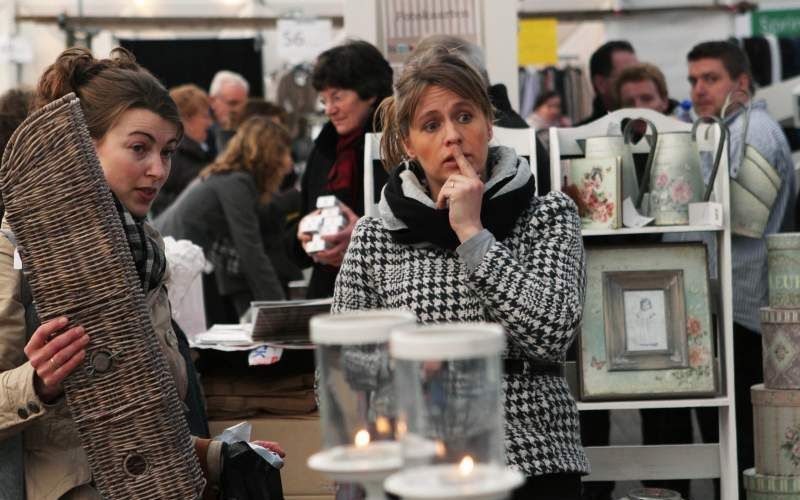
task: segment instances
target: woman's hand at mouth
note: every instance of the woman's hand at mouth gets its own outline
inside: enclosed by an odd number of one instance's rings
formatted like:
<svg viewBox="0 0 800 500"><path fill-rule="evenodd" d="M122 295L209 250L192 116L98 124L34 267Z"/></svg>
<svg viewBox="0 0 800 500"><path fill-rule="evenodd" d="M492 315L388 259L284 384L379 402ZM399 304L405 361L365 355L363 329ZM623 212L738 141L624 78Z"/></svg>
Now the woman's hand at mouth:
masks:
<svg viewBox="0 0 800 500"><path fill-rule="evenodd" d="M480 219L482 200L484 185L473 165L466 159L460 146L454 144L452 151L460 172L449 176L439 192L436 202L437 208L443 209L449 205L449 221L452 228L462 243L466 241L484 229Z"/></svg>

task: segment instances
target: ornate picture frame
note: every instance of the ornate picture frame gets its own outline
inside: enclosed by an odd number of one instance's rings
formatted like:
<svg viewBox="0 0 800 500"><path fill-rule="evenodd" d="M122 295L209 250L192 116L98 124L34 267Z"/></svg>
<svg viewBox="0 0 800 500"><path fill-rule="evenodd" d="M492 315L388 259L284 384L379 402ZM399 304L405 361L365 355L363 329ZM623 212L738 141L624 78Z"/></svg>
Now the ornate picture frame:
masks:
<svg viewBox="0 0 800 500"><path fill-rule="evenodd" d="M605 330L608 355L609 371L684 368L688 367L685 305L683 283L683 270L677 269L656 271L626 271L606 272L602 274L603 283Z"/></svg>
<svg viewBox="0 0 800 500"><path fill-rule="evenodd" d="M717 396L719 388L715 337L712 327L706 247L701 243L669 243L638 246L587 248L587 288L578 350L580 399L586 401Z"/></svg>

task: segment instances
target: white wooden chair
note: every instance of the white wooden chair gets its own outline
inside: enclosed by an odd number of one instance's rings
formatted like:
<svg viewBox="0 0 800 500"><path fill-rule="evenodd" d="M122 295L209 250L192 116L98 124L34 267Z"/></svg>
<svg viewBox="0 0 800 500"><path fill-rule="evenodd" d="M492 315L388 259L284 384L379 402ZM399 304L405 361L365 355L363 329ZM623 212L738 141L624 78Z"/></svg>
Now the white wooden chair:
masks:
<svg viewBox="0 0 800 500"><path fill-rule="evenodd" d="M370 216L378 216L378 202L382 188L386 178L380 162L381 158L380 145L381 133L368 133L365 138L364 159L364 214ZM514 129L494 126L493 131L493 138L489 145L501 145L512 147L518 155L527 157L532 171L535 177L537 164L536 151L536 134L533 128L521 129Z"/></svg>

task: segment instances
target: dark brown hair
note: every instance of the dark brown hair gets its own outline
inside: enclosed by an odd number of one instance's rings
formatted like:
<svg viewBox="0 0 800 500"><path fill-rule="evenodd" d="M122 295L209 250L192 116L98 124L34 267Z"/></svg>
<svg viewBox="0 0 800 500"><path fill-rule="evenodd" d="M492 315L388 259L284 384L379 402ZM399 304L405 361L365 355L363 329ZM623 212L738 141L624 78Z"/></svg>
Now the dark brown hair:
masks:
<svg viewBox="0 0 800 500"><path fill-rule="evenodd" d="M33 94L30 90L13 89L4 93L0 98L0 156L1 156L9 139L15 130L27 116L31 110L33 102Z"/></svg>
<svg viewBox="0 0 800 500"><path fill-rule="evenodd" d="M351 40L329 49L319 55L313 69L312 78L312 85L318 92L333 87L354 90L363 101L376 96L376 102L380 102L383 98L391 94L392 79L393 71L389 64L378 49L367 42L358 40Z"/></svg>
<svg viewBox="0 0 800 500"><path fill-rule="evenodd" d="M253 116L240 125L236 133L230 140L226 148L215 161L200 172L199 177L206 178L211 175L229 172L245 171L253 175L262 202L267 202L277 190L284 176L282 161L286 152L290 150L290 135L284 127L262 116Z"/></svg>
<svg viewBox="0 0 800 500"><path fill-rule="evenodd" d="M419 53L414 52L406 64L395 86L394 95L383 100L378 109L376 120L380 120L383 128L381 147L384 168L388 170L399 164L405 155L403 144L409 135L410 125L421 102L425 91L431 86L438 86L448 90L476 105L490 124L494 121L493 109L483 80L474 67L460 56L441 46L435 46Z"/></svg>
<svg viewBox="0 0 800 500"><path fill-rule="evenodd" d="M144 109L152 112L176 126L180 137L183 131L177 107L164 86L148 71L136 63L134 56L124 48L115 48L108 59L96 59L88 49L75 47L66 50L60 54L54 63L45 70L38 83L35 102L36 109L74 91L80 100L91 138L98 140L103 137L125 111L132 109Z"/></svg>
<svg viewBox="0 0 800 500"><path fill-rule="evenodd" d="M703 59L715 59L720 60L723 66L728 73L731 79L736 80L741 74L747 74L750 84L750 93L754 92L754 80L752 74L750 62L746 52L737 45L728 41L708 41L695 45L687 55L687 62L694 62Z"/></svg>

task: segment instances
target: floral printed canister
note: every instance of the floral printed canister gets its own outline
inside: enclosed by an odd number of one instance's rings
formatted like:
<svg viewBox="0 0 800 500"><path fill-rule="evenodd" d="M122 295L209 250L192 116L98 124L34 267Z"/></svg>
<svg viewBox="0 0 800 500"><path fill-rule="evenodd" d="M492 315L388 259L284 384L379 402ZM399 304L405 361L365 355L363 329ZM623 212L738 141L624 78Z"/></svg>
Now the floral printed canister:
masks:
<svg viewBox="0 0 800 500"><path fill-rule="evenodd" d="M696 144L689 133L667 133L658 135L656 152L652 167L650 181L649 216L654 217L654 225L683 225L689 223L689 203L701 201L704 188L699 155Z"/></svg>
<svg viewBox="0 0 800 500"><path fill-rule="evenodd" d="M747 493L747 500L797 500L800 496L800 478L788 476L772 476L761 473L757 473L755 468L751 468L743 471L743 483Z"/></svg>
<svg viewBox="0 0 800 500"><path fill-rule="evenodd" d="M781 309L765 307L760 309L762 335L764 384L767 389L800 389L800 309Z"/></svg>
<svg viewBox="0 0 800 500"><path fill-rule="evenodd" d="M755 469L760 475L775 476L800 475L800 390L779 390L767 389L761 383L751 388L754 417Z"/></svg>
<svg viewBox="0 0 800 500"><path fill-rule="evenodd" d="M800 308L800 233L778 233L767 236L769 288L769 306L777 308Z"/></svg>

